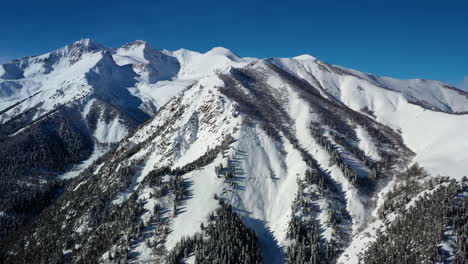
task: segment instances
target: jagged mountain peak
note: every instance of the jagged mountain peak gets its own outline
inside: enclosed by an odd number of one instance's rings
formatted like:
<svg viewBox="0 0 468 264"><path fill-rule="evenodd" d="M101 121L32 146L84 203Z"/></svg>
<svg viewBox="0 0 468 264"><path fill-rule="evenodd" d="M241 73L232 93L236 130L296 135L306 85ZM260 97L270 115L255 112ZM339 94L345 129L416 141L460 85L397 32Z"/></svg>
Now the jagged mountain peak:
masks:
<svg viewBox="0 0 468 264"><path fill-rule="evenodd" d="M92 49L103 49L104 47L104 46L92 39L88 38L83 38L73 43L72 45L80 46Z"/></svg>
<svg viewBox="0 0 468 264"><path fill-rule="evenodd" d="M152 52L157 53L161 52L160 50L155 48L147 42L143 40L136 40L132 42L130 42L125 44L119 48L117 49L130 50L135 50L135 49L151 51Z"/></svg>
<svg viewBox="0 0 468 264"><path fill-rule="evenodd" d="M71 44L52 52L51 52L49 56L60 56L60 55L69 57L75 61L79 59L82 54L87 53L93 53L108 49L106 47L91 39L87 38L83 38Z"/></svg>
<svg viewBox="0 0 468 264"><path fill-rule="evenodd" d="M127 43L122 46L122 48L129 48L135 46L147 45L148 43L146 41L142 40L135 40L135 41Z"/></svg>
<svg viewBox="0 0 468 264"><path fill-rule="evenodd" d="M88 54L92 54L107 50L107 48L100 44L90 39L82 39L73 43L48 53L42 55L25 57L14 60L0 67L0 79L12 79L14 80L26 77L42 75L51 73L56 68L63 68L67 65L70 66L83 59ZM57 67L58 64L62 64L62 66ZM85 58L85 60L89 60L89 58Z"/></svg>
<svg viewBox="0 0 468 264"><path fill-rule="evenodd" d="M142 63L150 63L150 62L147 57L152 56L168 56L158 49L156 48L155 48L148 43L148 42L141 40L135 40L135 41L127 43L120 47L116 49L112 52L116 55L127 56L131 57L132 56L136 56L146 60L147 61L142 61Z"/></svg>

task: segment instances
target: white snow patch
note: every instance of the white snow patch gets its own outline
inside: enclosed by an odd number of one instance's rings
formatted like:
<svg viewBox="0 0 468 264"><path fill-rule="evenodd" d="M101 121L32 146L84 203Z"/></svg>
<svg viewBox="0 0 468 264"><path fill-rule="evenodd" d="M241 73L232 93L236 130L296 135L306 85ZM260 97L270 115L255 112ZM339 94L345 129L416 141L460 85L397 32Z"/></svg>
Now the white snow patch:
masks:
<svg viewBox="0 0 468 264"><path fill-rule="evenodd" d="M121 122L119 118L114 118L108 123L101 119L98 120L96 129L94 133L94 137L96 138L98 142L103 143L111 143L118 142L128 134L128 132L126 126Z"/></svg>
<svg viewBox="0 0 468 264"><path fill-rule="evenodd" d="M104 154L107 150L103 147L96 145L94 150L90 157L86 160L83 161L79 164L75 165L72 169L65 173L59 176L59 178L64 179L71 179L76 177L96 160ZM76 190L79 186L79 185L75 188Z"/></svg>
<svg viewBox="0 0 468 264"><path fill-rule="evenodd" d="M184 180L190 184L189 190L191 198L186 200L184 205L180 208L178 214L174 219L172 225L172 232L168 235L166 245L168 250L172 249L182 236L189 236L200 230L200 224L206 222L209 214L219 206L217 201L214 198L214 193L219 194L224 185L223 179L216 177L214 165L221 161L218 158L215 162L199 170L193 171L185 175L184 176Z"/></svg>
<svg viewBox="0 0 468 264"><path fill-rule="evenodd" d="M372 141L370 136L366 130L360 126L356 126L358 127L355 129L357 136L359 140L359 148L364 151L365 154L373 159L377 161L381 160L378 149L374 142Z"/></svg>
<svg viewBox="0 0 468 264"><path fill-rule="evenodd" d="M400 131L405 144L417 154L413 161L420 163L427 171L433 175L446 175L454 178L459 179L468 174L468 163L464 162L468 159L468 139L463 131L468 131L468 114L462 115L456 115L428 110L416 105L409 103L401 94L381 88L376 87L369 85L361 85L360 92L364 91L365 97L359 96L352 92L353 85L348 85L349 89L343 89L343 102L353 109L358 111L365 107L374 112L376 120L390 127L396 131ZM349 95L346 91L350 91Z"/></svg>

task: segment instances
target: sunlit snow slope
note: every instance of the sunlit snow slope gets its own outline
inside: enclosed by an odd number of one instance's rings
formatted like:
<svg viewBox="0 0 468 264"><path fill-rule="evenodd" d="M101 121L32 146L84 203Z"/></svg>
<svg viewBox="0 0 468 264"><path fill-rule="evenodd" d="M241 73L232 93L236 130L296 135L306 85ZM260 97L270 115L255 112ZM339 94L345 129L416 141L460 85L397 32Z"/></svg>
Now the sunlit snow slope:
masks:
<svg viewBox="0 0 468 264"><path fill-rule="evenodd" d="M416 79L412 80L401 80L385 77L381 77L327 64L309 56L301 56L291 59L272 59L276 65L316 86L321 87L323 95L335 100L339 101L356 111L366 113L377 121L390 127L401 134L406 145L417 154L414 161L420 163L434 175L447 175L458 178L467 175L468 167L462 161L468 160L468 152L462 150L467 148L468 141L463 132L468 130L468 93L449 86L438 81Z"/></svg>

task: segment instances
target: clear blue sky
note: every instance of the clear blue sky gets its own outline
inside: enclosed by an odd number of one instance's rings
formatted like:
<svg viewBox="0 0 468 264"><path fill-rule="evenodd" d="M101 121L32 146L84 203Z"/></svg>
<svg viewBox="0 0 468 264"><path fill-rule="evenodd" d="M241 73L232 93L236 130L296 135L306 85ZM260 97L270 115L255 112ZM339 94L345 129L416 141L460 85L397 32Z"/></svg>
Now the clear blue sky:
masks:
<svg viewBox="0 0 468 264"><path fill-rule="evenodd" d="M44 53L85 37L91 38L107 46L116 47L137 39L146 40L155 47L173 50L181 47L203 52L215 46L223 46L242 56L265 57L289 57L306 53L328 62L376 74L401 78L423 78L443 80L451 84L462 85L464 76L468 76L468 4L463 1L386 1L382 0L366 1L361 0L349 1L255 1L251 0L221 1L152 1L148 0L106 1L50 1L13 0L1 2L0 10L0 58L11 58Z"/></svg>

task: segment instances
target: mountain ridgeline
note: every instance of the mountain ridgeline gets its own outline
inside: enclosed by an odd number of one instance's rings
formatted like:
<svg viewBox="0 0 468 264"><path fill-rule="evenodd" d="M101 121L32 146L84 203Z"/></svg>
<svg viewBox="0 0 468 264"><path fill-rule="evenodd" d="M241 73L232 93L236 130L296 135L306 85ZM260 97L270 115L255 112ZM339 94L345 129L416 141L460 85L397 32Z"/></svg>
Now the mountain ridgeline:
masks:
<svg viewBox="0 0 468 264"><path fill-rule="evenodd" d="M468 228L466 223L468 200L468 166L467 139L458 132L468 128L468 94L438 81L422 80L401 80L364 73L329 64L307 55L290 58L243 58L224 48L215 48L205 53L183 50L171 51L155 49L143 41L137 41L113 50L86 39L50 53L16 60L0 66L0 262L7 263L455 263L466 263Z"/></svg>

